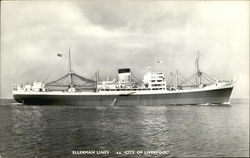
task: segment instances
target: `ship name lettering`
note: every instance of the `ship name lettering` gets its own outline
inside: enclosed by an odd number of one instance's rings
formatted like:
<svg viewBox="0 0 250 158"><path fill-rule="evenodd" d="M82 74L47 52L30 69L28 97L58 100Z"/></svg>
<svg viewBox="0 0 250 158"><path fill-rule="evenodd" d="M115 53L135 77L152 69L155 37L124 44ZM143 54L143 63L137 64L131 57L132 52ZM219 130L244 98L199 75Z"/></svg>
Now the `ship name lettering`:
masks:
<svg viewBox="0 0 250 158"><path fill-rule="evenodd" d="M148 155L153 154L169 154L169 151L164 151L158 150L160 151L157 150L155 151L144 151L144 154Z"/></svg>
<svg viewBox="0 0 250 158"><path fill-rule="evenodd" d="M72 151L72 154L80 155L81 154L95 154L95 151Z"/></svg>

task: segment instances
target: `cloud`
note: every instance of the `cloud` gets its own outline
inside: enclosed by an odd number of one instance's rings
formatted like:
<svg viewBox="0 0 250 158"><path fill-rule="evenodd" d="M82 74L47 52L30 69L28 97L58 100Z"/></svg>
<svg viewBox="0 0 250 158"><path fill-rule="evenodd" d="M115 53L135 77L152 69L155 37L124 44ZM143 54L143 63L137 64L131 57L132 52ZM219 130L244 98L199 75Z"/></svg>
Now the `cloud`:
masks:
<svg viewBox="0 0 250 158"><path fill-rule="evenodd" d="M59 59L55 54L60 53L66 54L71 47L73 66L74 70L84 76L93 78L95 71L100 70L101 77L109 76L116 77L118 68L125 67L130 67L136 76L141 79L148 66L159 69L167 74L177 69L186 76L194 72L194 60L198 49L201 55L201 69L206 72L222 78L232 79L234 75L238 81L233 96L248 96L249 65L248 44L249 25L248 14L249 6L244 2L201 2L197 1L187 2L163 1L93 1L63 1L57 2L39 1L35 2L27 1L3 1L1 5L1 91L1 97L11 97L11 83L24 83L28 80L48 79L52 80L68 71L66 59ZM161 66L155 66L157 60L162 60Z"/></svg>
<svg viewBox="0 0 250 158"><path fill-rule="evenodd" d="M170 29L182 27L186 26L188 22L189 16L193 12L189 5L181 4L176 2L171 2L165 3L160 1L156 2L149 1L146 3L142 1L92 1L90 2L78 2L78 6L83 16L87 18L94 24L102 27L110 31L116 30L120 30L130 32L141 32L146 33L159 32L163 29Z"/></svg>

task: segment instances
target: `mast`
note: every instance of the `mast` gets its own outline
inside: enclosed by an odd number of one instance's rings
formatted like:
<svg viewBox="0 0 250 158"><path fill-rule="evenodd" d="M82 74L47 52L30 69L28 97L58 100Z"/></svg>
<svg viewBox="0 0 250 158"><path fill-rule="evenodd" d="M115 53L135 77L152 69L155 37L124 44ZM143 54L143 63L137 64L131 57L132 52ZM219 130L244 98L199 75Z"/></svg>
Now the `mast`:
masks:
<svg viewBox="0 0 250 158"><path fill-rule="evenodd" d="M197 53L196 61L195 59L196 73L196 82L199 86L201 83L201 72L199 68L199 50Z"/></svg>
<svg viewBox="0 0 250 158"><path fill-rule="evenodd" d="M70 87L73 87L73 83L72 74L71 66L71 62L70 49L69 50L69 73L70 83Z"/></svg>
<svg viewBox="0 0 250 158"><path fill-rule="evenodd" d="M95 73L96 77L96 93L98 91L98 87L99 79L99 71L98 71Z"/></svg>
<svg viewBox="0 0 250 158"><path fill-rule="evenodd" d="M176 89L178 89L178 68L176 71Z"/></svg>
<svg viewBox="0 0 250 158"><path fill-rule="evenodd" d="M174 86L173 79L173 73L171 71L170 76L170 82L171 86Z"/></svg>

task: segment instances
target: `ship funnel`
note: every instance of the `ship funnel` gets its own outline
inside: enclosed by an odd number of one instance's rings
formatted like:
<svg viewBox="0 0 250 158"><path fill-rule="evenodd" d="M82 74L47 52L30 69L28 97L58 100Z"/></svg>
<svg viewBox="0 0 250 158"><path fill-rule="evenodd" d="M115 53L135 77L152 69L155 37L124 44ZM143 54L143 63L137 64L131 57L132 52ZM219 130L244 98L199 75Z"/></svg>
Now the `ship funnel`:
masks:
<svg viewBox="0 0 250 158"><path fill-rule="evenodd" d="M118 74L119 82L131 82L131 73L129 68L121 68L123 69L118 69Z"/></svg>

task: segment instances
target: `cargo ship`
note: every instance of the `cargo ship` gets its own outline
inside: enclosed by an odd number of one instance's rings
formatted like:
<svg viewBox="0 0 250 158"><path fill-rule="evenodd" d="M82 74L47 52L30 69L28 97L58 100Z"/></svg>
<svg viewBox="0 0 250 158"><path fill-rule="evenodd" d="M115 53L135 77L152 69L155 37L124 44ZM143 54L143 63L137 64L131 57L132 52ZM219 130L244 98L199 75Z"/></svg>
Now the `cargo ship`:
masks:
<svg viewBox="0 0 250 158"><path fill-rule="evenodd" d="M109 78L101 81L99 78L99 72L96 72L94 80L83 77L75 73L71 69L70 50L68 54L69 69L68 73L55 81L44 83L40 81L35 81L32 83L20 85L14 85L12 89L13 97L18 102L27 105L83 105L87 106L96 105L109 105L113 106L122 105L176 105L209 104L228 104L229 102L230 96L234 86L234 80L222 80L217 79L212 76L200 71L199 66L199 57L196 57L195 62L196 70L194 74L187 78L182 77L177 70L175 74L171 73L166 77L163 72L155 71L151 71L145 74L142 81L138 81L134 76L130 68L122 68L118 69L118 80ZM75 80L80 80L84 83L76 84ZM60 57L64 56L61 54L56 54ZM68 82L64 83L66 79Z"/></svg>

